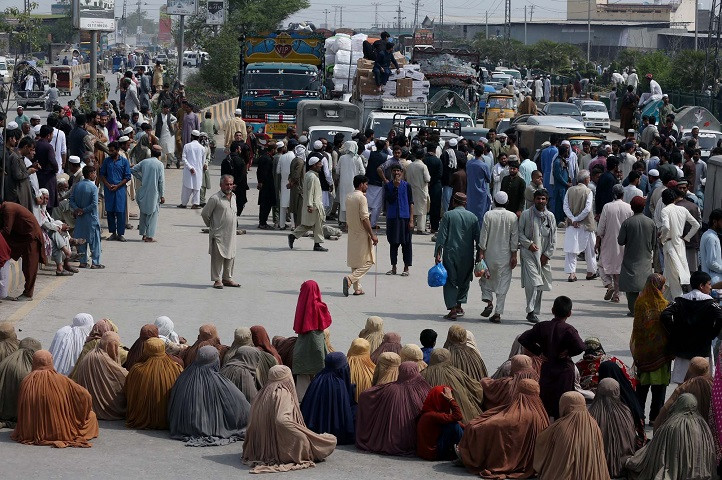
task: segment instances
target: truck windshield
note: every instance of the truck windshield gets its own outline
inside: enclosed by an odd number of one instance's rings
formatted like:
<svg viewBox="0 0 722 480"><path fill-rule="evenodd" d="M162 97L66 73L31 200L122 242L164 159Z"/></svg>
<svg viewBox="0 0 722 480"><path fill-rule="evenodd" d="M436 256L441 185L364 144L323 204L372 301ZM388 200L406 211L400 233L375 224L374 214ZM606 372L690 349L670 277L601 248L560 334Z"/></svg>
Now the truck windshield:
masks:
<svg viewBox="0 0 722 480"><path fill-rule="evenodd" d="M247 89L272 90L298 90L313 91L318 90L319 84L317 75L313 74L286 72L281 73L277 71L273 72L269 71L258 73L249 73L247 76Z"/></svg>

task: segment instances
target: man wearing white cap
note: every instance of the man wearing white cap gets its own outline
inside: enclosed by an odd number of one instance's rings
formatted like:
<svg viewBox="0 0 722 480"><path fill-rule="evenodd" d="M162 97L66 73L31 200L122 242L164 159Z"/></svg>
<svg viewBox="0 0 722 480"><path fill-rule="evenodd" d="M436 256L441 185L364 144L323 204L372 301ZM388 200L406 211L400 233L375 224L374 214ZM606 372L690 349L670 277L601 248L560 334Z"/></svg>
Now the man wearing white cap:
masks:
<svg viewBox="0 0 722 480"><path fill-rule="evenodd" d="M279 228L284 231L287 227L286 218L290 203L291 193L291 185L289 181L289 176L291 172L291 165L296 156L291 147L292 142L289 142L289 149L279 157L275 171L280 183L278 187L279 191Z"/></svg>
<svg viewBox="0 0 722 480"><path fill-rule="evenodd" d="M199 143L200 133L197 129L191 132L191 141L183 146L182 159L184 165L181 195L181 202L177 208L186 208L190 200L192 209L200 209L200 191L203 174L203 169L205 157L205 148Z"/></svg>
<svg viewBox="0 0 722 480"><path fill-rule="evenodd" d="M597 278L597 263L594 249L596 240L596 224L593 213L593 193L588 187L591 178L589 170L581 170L577 177L577 184L567 190L563 203L563 209L567 218L564 242L565 262L565 273L569 274L568 281L572 282L576 281L577 254L584 252L587 265L586 281Z"/></svg>
<svg viewBox="0 0 722 480"><path fill-rule="evenodd" d="M309 230L313 230L314 240L314 251L325 252L329 250L321 245L324 241L323 230L323 222L325 219L325 212L321 184L319 177L323 165L320 158L312 156L308 158L309 171L305 174L303 182L303 206L301 218L301 222L292 233L288 235L288 240L289 248L293 249L294 241L307 233Z"/></svg>
<svg viewBox="0 0 722 480"><path fill-rule="evenodd" d="M224 140L226 152L228 154L230 145L234 140L235 133L240 131L242 140L245 142L247 137L246 125L242 117L242 111L240 108L235 110L233 118L229 119L224 128Z"/></svg>
<svg viewBox="0 0 722 480"><path fill-rule="evenodd" d="M66 193L62 196L57 208L57 212L56 216L65 223L72 229L75 225L75 218L69 204L69 199L74 189L83 179L81 163L79 157L74 155L69 157L66 167L67 173L70 177L68 182L69 188Z"/></svg>
<svg viewBox="0 0 722 480"><path fill-rule="evenodd" d="M518 232L518 220L515 213L506 209L508 198L507 193L500 191L494 195L494 208L486 213L483 217L480 236L479 246L481 250L481 258L485 259L488 269L480 280L482 300L488 304L481 315L485 317L492 315L489 322L500 323L504 310L505 300L510 284L512 276L512 270L517 264ZM493 303L493 294L496 294L497 303L495 310Z"/></svg>

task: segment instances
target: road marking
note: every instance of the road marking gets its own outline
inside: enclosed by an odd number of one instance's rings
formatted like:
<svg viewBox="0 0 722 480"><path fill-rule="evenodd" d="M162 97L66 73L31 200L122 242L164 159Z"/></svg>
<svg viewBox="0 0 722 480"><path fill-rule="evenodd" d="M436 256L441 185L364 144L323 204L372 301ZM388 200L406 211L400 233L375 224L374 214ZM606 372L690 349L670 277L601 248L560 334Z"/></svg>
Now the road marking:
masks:
<svg viewBox="0 0 722 480"><path fill-rule="evenodd" d="M70 277L58 277L40 291L41 292L35 294L32 301L27 302L12 314L6 321L14 324L15 323L29 314L34 308L38 306L40 302L52 293Z"/></svg>

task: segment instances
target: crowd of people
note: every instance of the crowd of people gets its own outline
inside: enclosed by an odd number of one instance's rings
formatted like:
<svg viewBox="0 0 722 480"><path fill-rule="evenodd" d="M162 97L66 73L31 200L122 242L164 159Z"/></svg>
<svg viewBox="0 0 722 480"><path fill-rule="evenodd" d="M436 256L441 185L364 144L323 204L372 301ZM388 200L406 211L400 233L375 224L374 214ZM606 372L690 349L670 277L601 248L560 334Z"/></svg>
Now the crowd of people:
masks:
<svg viewBox="0 0 722 480"><path fill-rule="evenodd" d="M664 277L652 274L638 300L631 342L637 373L606 351L596 337L583 340L569 322L574 310L569 297L556 297L552 308L553 320L540 322L516 338L508 358L490 377L472 334L460 325L451 325L442 348L437 343L438 332L428 328L419 333L419 344L403 343L398 333L385 331L383 318L370 317L345 354L332 346L332 316L315 280L302 283L293 322L294 337L270 337L263 325L236 328L231 345L224 345L214 324L202 325L193 344L177 333L173 321L164 315L141 327L137 340L128 348L122 344L115 322L82 313L57 331L47 351L34 337L19 339L12 324L0 323L0 427L13 428L11 439L24 444L63 447L91 447L91 440L103 434L100 421L124 420L127 428L164 430L188 446L213 446L242 441L241 459L254 473L283 472L312 467L330 457L337 445L355 445L358 450L393 456L417 456L424 460L449 461L485 478L532 478L563 480L626 478L647 479L661 473L667 478L714 478L721 449L722 372L717 368L713 378L709 356L711 329L687 342L689 324L678 316L678 302L667 306L662 295ZM655 389L657 380L669 374L670 352L681 349L693 357L686 362L675 359L675 369L685 369L669 399ZM702 273L693 278L694 296L701 297L710 285ZM649 418L645 414L645 399L651 381L653 400ZM647 417L655 432L651 441L645 433ZM576 365L571 357L584 353ZM707 313L714 307L702 302Z"/></svg>

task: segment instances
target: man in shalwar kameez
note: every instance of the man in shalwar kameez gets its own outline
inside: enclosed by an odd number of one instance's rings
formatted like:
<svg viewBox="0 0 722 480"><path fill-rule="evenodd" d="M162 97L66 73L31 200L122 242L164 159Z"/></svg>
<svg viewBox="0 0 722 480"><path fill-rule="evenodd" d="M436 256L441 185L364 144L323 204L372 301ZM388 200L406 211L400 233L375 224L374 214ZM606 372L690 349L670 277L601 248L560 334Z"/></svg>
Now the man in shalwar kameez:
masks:
<svg viewBox="0 0 722 480"><path fill-rule="evenodd" d="M624 192L622 184L615 184L612 189L614 200L604 205L599 220L597 231L596 248L599 253L599 264L601 280L607 289L604 299L619 303L619 281L624 253L624 246L619 245L617 240L622 223L627 219L633 216L633 212L629 204L622 200Z"/></svg>
<svg viewBox="0 0 722 480"><path fill-rule="evenodd" d="M482 300L488 304L481 315L485 317L491 315L490 322L499 324L504 310L505 300L510 284L512 276L512 270L517 264L518 234L518 220L515 213L506 209L505 206L508 202L508 196L506 192L499 192L494 196L495 208L484 215L481 230L479 247L481 251L481 257L485 259L488 269L488 275L484 275L480 280ZM494 292L498 301L494 310L493 297Z"/></svg>
<svg viewBox="0 0 722 480"><path fill-rule="evenodd" d="M354 191L348 194L345 199L344 211L347 213L346 218L348 229L347 264L351 269L351 275L343 277L343 294L348 297L349 288L353 287L354 295L363 295L364 292L360 284L361 279L376 261L373 246L378 243L378 239L371 227L368 203L365 194L368 187L368 178L363 175L356 175L353 180Z"/></svg>
<svg viewBox="0 0 722 480"><path fill-rule="evenodd" d="M85 239L86 243L77 247L80 262L79 268L88 268L87 248L90 248L92 261L91 269L102 269L106 267L100 263L101 249L101 242L100 227L98 215L98 189L95 183L97 173L95 167L87 165L82 169L83 180L73 186L69 200L69 204L75 218L75 226L73 232L74 238Z"/></svg>
<svg viewBox="0 0 722 480"><path fill-rule="evenodd" d="M200 209L200 192L203 176L203 169L205 162L205 148L199 143L200 133L198 130L193 130L191 134L192 140L183 147L182 158L184 164L181 197L181 203L177 206L180 208L185 208L190 200L193 209Z"/></svg>
<svg viewBox="0 0 722 480"><path fill-rule="evenodd" d="M467 300L469 285L473 277L474 264L480 253L479 247L480 229L478 218L465 208L467 200L465 193L457 192L452 196L452 208L445 213L440 223L435 246L435 263L443 263L448 275L447 280L443 288L444 301L449 312L444 318L453 320L465 313L462 306Z"/></svg>
<svg viewBox="0 0 722 480"><path fill-rule="evenodd" d="M309 230L313 230L314 242L314 251L325 252L329 250L321 245L324 241L323 228L323 223L325 219L325 211L323 203L322 189L319 177L323 164L319 157L310 157L308 161L309 166L309 170L305 175L303 181L303 208L301 216L301 222L292 233L288 235L288 244L292 250L295 240L306 234Z"/></svg>
<svg viewBox="0 0 722 480"><path fill-rule="evenodd" d="M474 158L468 161L466 165L467 185L466 193L469 210L477 216L479 224L481 226L485 213L489 210L490 204L489 185L491 182L491 172L488 166L482 158L484 151L483 146L479 145L474 147Z"/></svg>
<svg viewBox="0 0 722 480"><path fill-rule="evenodd" d="M222 289L226 286L240 288L240 284L232 280L236 250L236 202L233 190L235 186L233 177L229 175L223 175L220 180L220 191L210 197L201 212L201 216L209 231L209 253L211 257L211 277L214 289Z"/></svg>
<svg viewBox="0 0 722 480"><path fill-rule="evenodd" d="M682 286L690 283L690 272L686 258L685 241L689 241L696 233L701 224L695 219L687 209L675 204L677 194L673 189L666 189L662 194L662 201L665 205L661 212L660 241L662 245L664 256L664 274L669 286L668 299L673 300L683 294ZM687 222L691 228L685 236L684 229Z"/></svg>
<svg viewBox="0 0 722 480"><path fill-rule="evenodd" d="M99 171L104 188L104 201L108 222L108 228L110 233L109 240L117 240L122 242L126 241L124 237L126 226L127 200L128 202L127 185L131 179L130 165L128 159L119 154L119 144L116 142L112 142L108 145L109 155L102 164Z"/></svg>
<svg viewBox="0 0 722 480"><path fill-rule="evenodd" d="M593 211L593 193L588 187L590 180L590 174L588 170L581 170L577 176L577 184L567 190L563 203L563 209L567 219L567 224L564 239L565 265L565 273L569 275L568 282L576 281L577 254L584 252L587 266L586 280L597 278L597 266L595 248L596 237L595 233L596 227Z"/></svg>
<svg viewBox="0 0 722 480"><path fill-rule="evenodd" d="M519 218L519 240L521 248L521 284L525 288L527 320L531 323L538 323L541 304L542 292L551 290L552 282L552 275L551 266L549 262L554 252L556 244L556 226L554 214L546 208L550 193L545 189L538 189L534 195L534 205L523 212Z"/></svg>
<svg viewBox="0 0 722 480"><path fill-rule="evenodd" d="M154 145L151 149L151 157L140 162L132 168L132 174L141 181L141 185L136 194L136 200L138 204L140 212L139 227L139 232L144 242L154 242L156 228L158 219L159 205L165 203L164 194L164 171L163 164L160 160L162 153L162 148L158 145Z"/></svg>

